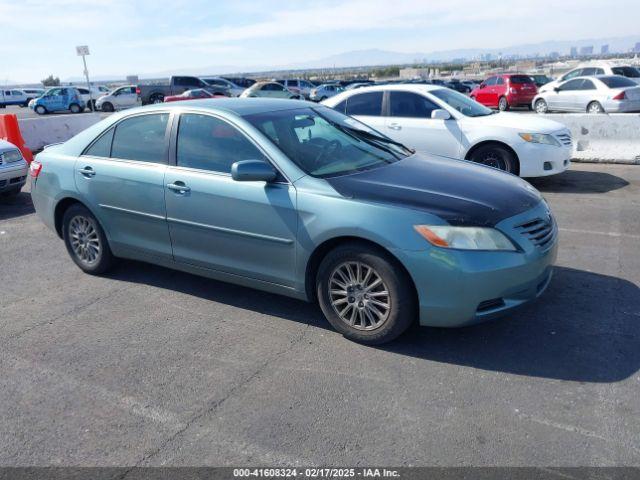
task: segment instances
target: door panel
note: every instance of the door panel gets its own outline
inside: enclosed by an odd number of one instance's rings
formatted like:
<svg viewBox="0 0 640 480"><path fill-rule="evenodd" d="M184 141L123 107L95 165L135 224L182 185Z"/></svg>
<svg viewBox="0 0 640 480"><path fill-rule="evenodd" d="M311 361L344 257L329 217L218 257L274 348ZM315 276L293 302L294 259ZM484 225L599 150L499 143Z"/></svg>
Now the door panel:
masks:
<svg viewBox="0 0 640 480"><path fill-rule="evenodd" d="M79 192L89 203L90 208L97 214L115 247L131 248L144 253L171 259L171 247L165 215L164 192L164 177L166 165L92 157L80 157L76 163L76 185ZM94 173L89 175L80 172L91 169Z"/></svg>
<svg viewBox="0 0 640 480"><path fill-rule="evenodd" d="M228 175L203 172L177 167L169 167L164 181L168 185L180 182L190 189L186 192L180 192L167 188L165 194L169 227L175 260L181 262L288 286L295 285L295 242L297 223L295 187L287 184L266 184L262 182L236 182Z"/></svg>

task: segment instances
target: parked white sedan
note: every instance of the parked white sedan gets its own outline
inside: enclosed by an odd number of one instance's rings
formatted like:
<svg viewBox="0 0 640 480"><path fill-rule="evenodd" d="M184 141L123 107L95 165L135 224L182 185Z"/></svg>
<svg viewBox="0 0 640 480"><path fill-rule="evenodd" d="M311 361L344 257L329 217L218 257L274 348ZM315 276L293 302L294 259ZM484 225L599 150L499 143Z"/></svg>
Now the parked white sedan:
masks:
<svg viewBox="0 0 640 480"><path fill-rule="evenodd" d="M327 100L323 104L354 117L397 141L422 152L469 160L513 173L522 177L546 176L563 172L568 168L573 151L571 132L563 125L554 121L516 113L494 112L462 94L441 86L416 84L400 84L369 87L346 91Z"/></svg>

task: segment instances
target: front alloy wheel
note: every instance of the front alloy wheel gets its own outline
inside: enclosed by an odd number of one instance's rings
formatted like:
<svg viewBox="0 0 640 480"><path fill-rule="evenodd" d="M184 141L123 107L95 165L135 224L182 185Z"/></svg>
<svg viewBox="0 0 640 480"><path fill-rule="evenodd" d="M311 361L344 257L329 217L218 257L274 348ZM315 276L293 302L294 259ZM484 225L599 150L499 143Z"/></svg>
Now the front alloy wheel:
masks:
<svg viewBox="0 0 640 480"><path fill-rule="evenodd" d="M415 290L407 274L399 263L385 251L365 243L353 242L339 246L328 253L319 265L316 281L316 292L321 309L331 325L348 339L365 344L374 345L385 343L394 339L404 332L415 319L416 313Z"/></svg>
<svg viewBox="0 0 640 480"><path fill-rule="evenodd" d="M548 112L548 107L547 103L543 98L539 99L535 102L535 108L536 112L540 114L544 114Z"/></svg>
<svg viewBox="0 0 640 480"><path fill-rule="evenodd" d="M391 303L388 288L378 273L370 266L360 262L345 262L338 266L333 272L329 280L329 289L332 307L342 321L348 325L358 330L372 330L382 325L389 317Z"/></svg>

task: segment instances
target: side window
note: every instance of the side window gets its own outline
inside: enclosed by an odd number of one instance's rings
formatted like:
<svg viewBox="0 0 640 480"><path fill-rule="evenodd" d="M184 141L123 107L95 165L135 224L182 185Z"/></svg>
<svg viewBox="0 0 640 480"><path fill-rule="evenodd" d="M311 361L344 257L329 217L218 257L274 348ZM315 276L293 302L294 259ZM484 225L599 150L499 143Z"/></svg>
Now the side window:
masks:
<svg viewBox="0 0 640 480"><path fill-rule="evenodd" d="M485 81L485 86L492 86L496 85L497 79L497 77L491 77Z"/></svg>
<svg viewBox="0 0 640 480"><path fill-rule="evenodd" d="M580 76L581 76L584 69L577 69L567 73L563 78L562 76L562 80L568 80L575 77Z"/></svg>
<svg viewBox="0 0 640 480"><path fill-rule="evenodd" d="M581 89L581 87L583 80L581 79L576 79L568 82L559 87L561 91L572 91Z"/></svg>
<svg viewBox="0 0 640 480"><path fill-rule="evenodd" d="M240 160L264 159L264 155L240 131L226 122L208 115L198 114L183 114L180 118L177 139L177 166L226 173L230 173L232 164Z"/></svg>
<svg viewBox="0 0 640 480"><path fill-rule="evenodd" d="M166 163L166 151L165 136L169 113L143 115L130 118L123 121L116 126L112 146L111 157L125 159L156 163Z"/></svg>
<svg viewBox="0 0 640 480"><path fill-rule="evenodd" d="M356 115L379 116L382 114L382 106L383 92L371 92L369 93L364 93L352 96L347 101L347 115Z"/></svg>
<svg viewBox="0 0 640 480"><path fill-rule="evenodd" d="M583 68L582 71L581 76L588 76L595 75L597 70L596 68Z"/></svg>
<svg viewBox="0 0 640 480"><path fill-rule="evenodd" d="M21 92L16 90L12 90L11 93L13 95L19 96L23 94Z"/></svg>
<svg viewBox="0 0 640 480"><path fill-rule="evenodd" d="M87 155L99 157L103 157L107 158L111 156L111 147L114 134L114 128L110 128L107 132L101 135L82 155Z"/></svg>
<svg viewBox="0 0 640 480"><path fill-rule="evenodd" d="M603 68L595 68L594 71L594 75L603 75L605 73Z"/></svg>
<svg viewBox="0 0 640 480"><path fill-rule="evenodd" d="M581 85L580 90L595 90L596 88L593 82L590 80L585 79Z"/></svg>
<svg viewBox="0 0 640 480"><path fill-rule="evenodd" d="M496 85L504 85L505 83L505 81L503 77L498 77L496 81Z"/></svg>
<svg viewBox="0 0 640 480"><path fill-rule="evenodd" d="M392 91L390 94L390 116L395 117L421 118L426 119L431 117L431 112L438 108L438 107L426 98L417 94L409 92L402 92Z"/></svg>
<svg viewBox="0 0 640 480"><path fill-rule="evenodd" d="M346 108L347 100L343 100L343 101L336 105L333 109L341 113L346 114Z"/></svg>

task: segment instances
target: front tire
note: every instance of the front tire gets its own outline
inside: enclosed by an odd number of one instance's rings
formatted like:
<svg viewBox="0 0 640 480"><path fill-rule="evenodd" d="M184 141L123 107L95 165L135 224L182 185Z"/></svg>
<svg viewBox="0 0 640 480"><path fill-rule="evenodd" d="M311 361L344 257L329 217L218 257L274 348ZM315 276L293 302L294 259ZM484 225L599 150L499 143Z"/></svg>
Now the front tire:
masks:
<svg viewBox="0 0 640 480"><path fill-rule="evenodd" d="M498 104L498 109L501 111L508 111L510 107L506 97L500 97Z"/></svg>
<svg viewBox="0 0 640 480"><path fill-rule="evenodd" d="M535 101L535 109L538 114L544 114L548 113L548 105L546 101L541 98Z"/></svg>
<svg viewBox="0 0 640 480"><path fill-rule="evenodd" d="M101 108L103 112L113 112L114 110L114 105L109 102L104 102Z"/></svg>
<svg viewBox="0 0 640 480"><path fill-rule="evenodd" d="M488 166L502 170L506 172L517 174L518 173L517 160L512 152L503 146L495 144L497 145L485 145L480 147L474 151L470 158L471 161Z"/></svg>
<svg viewBox="0 0 640 480"><path fill-rule="evenodd" d="M39 105L35 107L35 112L39 115L45 115L47 112L46 108L44 106L40 105Z"/></svg>
<svg viewBox="0 0 640 480"><path fill-rule="evenodd" d="M587 107L587 113L594 114L602 114L606 112L600 103L596 101L592 101Z"/></svg>
<svg viewBox="0 0 640 480"><path fill-rule="evenodd" d="M72 114L77 114L82 112L82 110L79 105L75 104L71 104L69 108Z"/></svg>
<svg viewBox="0 0 640 480"><path fill-rule="evenodd" d="M164 101L164 95L159 93L152 94L149 100L151 104L156 104L163 103Z"/></svg>
<svg viewBox="0 0 640 480"><path fill-rule="evenodd" d="M78 267L86 273L95 275L104 273L114 264L114 258L103 230L94 215L84 206L76 204L69 207L66 211L63 218L63 237L65 245L69 254Z"/></svg>
<svg viewBox="0 0 640 480"><path fill-rule="evenodd" d="M404 332L415 319L416 304L411 283L407 275L394 259L387 254L367 245L355 242L338 247L327 254L320 265L316 281L316 290L320 306L326 318L333 327L347 338L356 342L369 345L378 345L392 341Z"/></svg>

